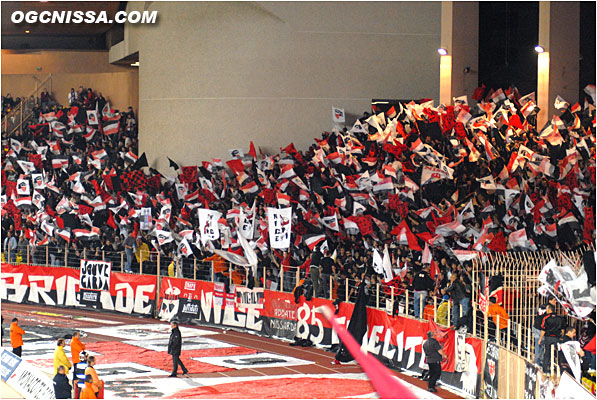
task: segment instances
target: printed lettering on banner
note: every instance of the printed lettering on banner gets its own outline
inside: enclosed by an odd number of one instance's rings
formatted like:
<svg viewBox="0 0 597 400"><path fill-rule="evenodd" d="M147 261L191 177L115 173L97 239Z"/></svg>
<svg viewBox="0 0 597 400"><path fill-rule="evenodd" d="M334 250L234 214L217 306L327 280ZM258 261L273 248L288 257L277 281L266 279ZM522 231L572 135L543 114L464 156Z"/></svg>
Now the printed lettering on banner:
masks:
<svg viewBox="0 0 597 400"><path fill-rule="evenodd" d="M140 229L143 230L150 230L151 228L152 223L151 208L147 207L144 207L140 209L139 217L140 225Z"/></svg>
<svg viewBox="0 0 597 400"><path fill-rule="evenodd" d="M490 341L487 345L486 362L484 377L485 386L485 390L487 397L493 399L497 399L498 397L497 391L498 387L498 376L499 366L498 362L499 358L499 347L495 344Z"/></svg>
<svg viewBox="0 0 597 400"><path fill-rule="evenodd" d="M2 379L11 387L27 399L55 399L53 384L50 378L38 369L31 366L28 362L23 360L19 356L14 356L11 361L8 355L5 355L6 349L2 349ZM4 374L11 371L6 380L4 378ZM5 371L5 359L7 364ZM17 357L18 362L13 358Z"/></svg>
<svg viewBox="0 0 597 400"><path fill-rule="evenodd" d="M465 333L460 331L456 331L455 336L455 372L461 372L465 371L467 366L466 363L466 337Z"/></svg>
<svg viewBox="0 0 597 400"><path fill-rule="evenodd" d="M525 378L524 399L536 399L537 397L536 390L537 392L537 367L532 363L525 361Z"/></svg>
<svg viewBox="0 0 597 400"><path fill-rule="evenodd" d="M2 381L6 382L13 373L20 363L21 361L20 357L11 352L6 349L2 349L1 362L1 377Z"/></svg>
<svg viewBox="0 0 597 400"><path fill-rule="evenodd" d="M200 228L201 242L205 245L208 241L215 240L219 239L220 235L219 231L218 222L221 216L220 212L200 208L198 211L199 222Z"/></svg>
<svg viewBox="0 0 597 400"><path fill-rule="evenodd" d="M86 290L109 291L110 289L111 262L108 262L96 260L80 260L80 288Z"/></svg>
<svg viewBox="0 0 597 400"><path fill-rule="evenodd" d="M290 247L292 207L281 209L267 207L267 213L269 228L270 244L272 249L286 249Z"/></svg>
<svg viewBox="0 0 597 400"><path fill-rule="evenodd" d="M249 289L245 287L236 287L236 306L239 308L250 308L263 309L264 305L264 288L259 288Z"/></svg>

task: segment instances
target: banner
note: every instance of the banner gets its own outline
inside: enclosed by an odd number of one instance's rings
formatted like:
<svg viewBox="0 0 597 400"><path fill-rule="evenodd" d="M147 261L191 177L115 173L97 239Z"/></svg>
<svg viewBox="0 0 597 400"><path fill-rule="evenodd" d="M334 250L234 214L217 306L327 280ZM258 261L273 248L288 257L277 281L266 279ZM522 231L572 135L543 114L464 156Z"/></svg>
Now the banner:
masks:
<svg viewBox="0 0 597 400"><path fill-rule="evenodd" d="M81 288L80 270L69 268L3 264L0 276L0 300L21 303L83 308L88 307L124 313L149 316L153 314L156 296L156 276L135 275L111 272L109 279L109 290L95 291ZM83 298L85 292L87 297Z"/></svg>
<svg viewBox="0 0 597 400"><path fill-rule="evenodd" d="M220 235L219 232L218 221L222 215L220 212L199 208L198 211L199 222L200 228L201 242L205 245L208 241L215 240L219 239Z"/></svg>
<svg viewBox="0 0 597 400"><path fill-rule="evenodd" d="M526 366L525 369L525 376L524 399L537 399L537 375L538 371L536 366L532 362L525 361Z"/></svg>
<svg viewBox="0 0 597 400"><path fill-rule="evenodd" d="M80 260L80 289L99 291L109 291L110 286L111 262L107 262L99 260Z"/></svg>
<svg viewBox="0 0 597 400"><path fill-rule="evenodd" d="M144 207L140 209L139 215L140 229L143 230L149 230L151 229L152 221L151 208L149 207Z"/></svg>
<svg viewBox="0 0 597 400"><path fill-rule="evenodd" d="M336 108L337 107L332 107L332 112L333 122L336 123L345 123L345 116L344 109Z"/></svg>
<svg viewBox="0 0 597 400"><path fill-rule="evenodd" d="M28 362L23 360L5 348L2 348L2 352L1 359L2 369L1 373L3 381L25 398L30 399L38 399L42 400L49 399L55 399L55 394L52 380L45 374L38 369L31 366Z"/></svg>
<svg viewBox="0 0 597 400"><path fill-rule="evenodd" d="M559 384L555 392L555 399L587 400L595 400L595 396L593 395L587 390L570 375L565 371L561 376Z"/></svg>
<svg viewBox="0 0 597 400"><path fill-rule="evenodd" d="M563 353L566 360L577 382L581 383L581 362L580 357L578 353L581 349L580 343L577 341L569 341L564 343L558 344L558 349Z"/></svg>
<svg viewBox="0 0 597 400"><path fill-rule="evenodd" d="M162 277L159 300L161 320L176 318L182 323L195 323L234 327L253 331L264 336L291 339L297 337L311 340L315 345L328 346L340 343L329 322L317 310L323 305L333 307L332 301L314 298L307 303L302 296L297 304L293 294L276 292L259 288L252 289L230 286L230 293L225 293L225 284ZM420 374L425 365L421 347L428 331L433 330L449 358L442 366L441 382L460 389L477 398L480 381L482 341L475 338L465 338L464 343L457 342L455 331L440 327L432 321L424 322L399 316L391 317L384 310L368 309L367 333L363 339L363 346L381 360L395 368L402 368ZM354 304L340 303L337 318L345 327L351 317ZM462 371L456 372L455 352L458 345L465 350L459 357L464 359L459 367Z"/></svg>
<svg viewBox="0 0 597 400"><path fill-rule="evenodd" d="M254 208L250 216L241 211L240 215L239 224L239 230L243 237L248 240L252 240L254 235L255 217L255 211Z"/></svg>
<svg viewBox="0 0 597 400"><path fill-rule="evenodd" d="M272 249L286 249L290 247L292 208L290 207L282 209L273 208L267 207L267 213L269 228L270 245Z"/></svg>
<svg viewBox="0 0 597 400"><path fill-rule="evenodd" d="M486 362L484 374L483 378L485 386L485 393L488 398L494 399L498 399L498 374L499 370L498 366L499 354L499 348L496 344L492 342L487 342L486 358Z"/></svg>
<svg viewBox="0 0 597 400"><path fill-rule="evenodd" d="M455 353L454 351L455 359L455 368L454 366L456 372L462 372L466 370L467 363L466 362L466 353L465 349L466 339L466 333L461 331L456 331L454 336L455 342Z"/></svg>

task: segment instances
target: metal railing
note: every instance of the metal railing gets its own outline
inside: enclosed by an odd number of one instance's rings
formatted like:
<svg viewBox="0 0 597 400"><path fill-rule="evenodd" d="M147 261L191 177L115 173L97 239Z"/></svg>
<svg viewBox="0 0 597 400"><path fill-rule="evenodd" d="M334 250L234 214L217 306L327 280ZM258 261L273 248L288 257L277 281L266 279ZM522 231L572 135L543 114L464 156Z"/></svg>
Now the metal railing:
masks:
<svg viewBox="0 0 597 400"><path fill-rule="evenodd" d="M22 132L22 128L23 124L28 122L33 115L33 109L35 105L32 107L29 103L29 98L32 97L37 101L40 88L49 83L50 85L50 89L49 93L51 93L52 75L51 74L39 83L36 79L36 84L35 89L23 98L16 107L3 117L1 124L3 130L7 135L8 137L12 136L15 132L20 131Z"/></svg>
<svg viewBox="0 0 597 400"><path fill-rule="evenodd" d="M443 300L441 296L432 295L424 296L407 289L390 286L373 278L368 278L366 285L369 307L385 311L392 316L396 315L426 321L432 320L440 326L454 328L459 325L465 326L468 336L482 339L485 349L488 341L493 341L503 350L519 359L535 363L535 346L532 329L509 318L506 323L506 328L500 331L496 328L500 326L499 316L494 320L482 312L478 304L474 301L455 304L450 300ZM232 285L246 286L250 277L248 269L225 262L225 267L193 257L183 258L171 258L155 251L133 254L127 260L127 254L122 251L91 250L86 248L79 250L63 246L27 246L20 247L14 252L5 252L1 253L2 261L17 264L60 267L80 268L80 260L99 260L112 262L112 272L126 272L128 268L128 260L133 274L166 276L214 282L226 282ZM298 283L305 278L305 269L284 265L282 269L258 267L254 280L254 286L280 292L293 292ZM323 298L351 303L355 302L359 285L358 279L345 278L341 280L331 274L327 280L321 280L319 293L313 293L313 297ZM557 379L560 373L555 347L553 347L548 370Z"/></svg>

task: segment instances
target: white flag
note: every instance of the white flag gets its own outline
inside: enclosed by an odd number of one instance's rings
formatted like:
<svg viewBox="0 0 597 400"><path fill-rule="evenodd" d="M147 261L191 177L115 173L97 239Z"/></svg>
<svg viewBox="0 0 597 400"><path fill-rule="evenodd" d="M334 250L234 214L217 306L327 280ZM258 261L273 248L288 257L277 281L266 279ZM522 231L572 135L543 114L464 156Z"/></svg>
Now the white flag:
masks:
<svg viewBox="0 0 597 400"><path fill-rule="evenodd" d="M269 226L270 246L274 249L286 249L290 247L291 226L292 212L292 207L281 209L267 207L267 214Z"/></svg>
<svg viewBox="0 0 597 400"><path fill-rule="evenodd" d="M87 110L87 115L88 125L98 125L98 114L97 110Z"/></svg>
<svg viewBox="0 0 597 400"><path fill-rule="evenodd" d="M391 259L389 255L388 247L386 246L384 249L383 263L383 268L384 282L388 282L392 280L393 278L393 274L391 262Z"/></svg>
<svg viewBox="0 0 597 400"><path fill-rule="evenodd" d="M34 189L45 189L46 187L46 185L42 174L32 174L31 177L32 177L33 185Z"/></svg>
<svg viewBox="0 0 597 400"><path fill-rule="evenodd" d="M321 223L328 228L335 231L339 231L339 227L336 214L332 215L334 216L329 216L321 218Z"/></svg>
<svg viewBox="0 0 597 400"><path fill-rule="evenodd" d="M186 257L193 254L192 249L187 239L183 238L179 244L178 249L178 253L183 255Z"/></svg>
<svg viewBox="0 0 597 400"><path fill-rule="evenodd" d="M156 237L160 246L173 241L172 233L170 232L156 229L155 232Z"/></svg>
<svg viewBox="0 0 597 400"><path fill-rule="evenodd" d="M575 379L579 382L581 382L581 364L580 357L578 353L581 349L580 343L577 341L569 341L558 345L559 349L561 350L564 355L566 360L572 371Z"/></svg>
<svg viewBox="0 0 597 400"><path fill-rule="evenodd" d="M18 179L17 182L16 190L18 195L29 195L30 193L30 187L29 180L27 179Z"/></svg>
<svg viewBox="0 0 597 400"><path fill-rule="evenodd" d="M255 200L253 206L249 215L247 215L241 211L239 221L239 229L241 234L244 238L248 240L252 240L254 235L255 219Z"/></svg>
<svg viewBox="0 0 597 400"><path fill-rule="evenodd" d="M332 111L333 121L335 123L344 123L345 121L345 116L344 109L336 108L337 107L332 107Z"/></svg>
<svg viewBox="0 0 597 400"><path fill-rule="evenodd" d="M149 230L151 227L152 222L151 209L150 207L144 207L140 209L139 217L140 225L140 229L143 230Z"/></svg>
<svg viewBox="0 0 597 400"><path fill-rule="evenodd" d="M199 222L200 226L201 242L205 245L208 241L215 240L219 239L220 235L219 231L218 222L221 216L221 213L213 210L199 208L198 211Z"/></svg>
<svg viewBox="0 0 597 400"><path fill-rule="evenodd" d="M383 260L377 249L374 249L373 254L373 267L376 273L380 274L384 274L384 269Z"/></svg>

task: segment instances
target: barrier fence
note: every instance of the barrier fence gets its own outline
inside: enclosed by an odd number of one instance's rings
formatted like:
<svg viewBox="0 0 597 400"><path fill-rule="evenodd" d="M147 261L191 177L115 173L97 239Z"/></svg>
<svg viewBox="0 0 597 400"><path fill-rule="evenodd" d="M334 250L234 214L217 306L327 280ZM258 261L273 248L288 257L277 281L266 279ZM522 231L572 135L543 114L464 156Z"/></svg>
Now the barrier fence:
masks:
<svg viewBox="0 0 597 400"><path fill-rule="evenodd" d="M532 321L540 300L537 290L538 284L537 277L543 266L553 257L560 261L577 262L582 252L536 252L530 253L488 254L473 261L473 296L470 309L466 340L477 338L482 345L477 361L480 365L479 382L475 389L488 398L496 398L486 393L490 392L486 371L488 342L494 343L499 350L499 367L496 372L500 378L495 388L497 398L521 398L530 391L528 381L529 369L534 370L536 376L542 376L534 362L534 342L532 334ZM96 250L77 250L48 246L38 247L34 251L28 247L13 254L2 254L3 261L34 266L65 267L77 274L82 260L96 260L109 261L120 282L127 282L135 289L136 276L153 277L156 287L149 299L154 302L151 308L151 315L159 317L164 305L173 298L183 302L180 291L173 297L172 282L193 279L199 286L204 282L211 283L216 294L220 284L238 288L246 287L249 275L245 268L227 264L224 269L214 266L214 262L203 261L195 258L174 259L152 252L140 256L139 261L133 264L133 274L126 273L127 259L126 253ZM372 309L394 318L405 318L454 333L454 313L460 318L466 318L466 305L443 301L440 296L416 297L413 291L391 287L373 279L366 286L369 295L368 306ZM480 273L493 274L500 272L504 275L504 302L510 310L506 334L496 335L492 330L487 316L479 306L478 286ZM284 266L277 274L258 266L254 286L272 292L291 294L297 283L304 279L305 271L295 267ZM321 282L324 299L314 298L313 302L328 301L339 299L350 306L355 301L359 282L350 279L338 280L330 275L329 281ZM560 374L556 353L552 350L549 378L557 384ZM136 304L138 297L135 293L136 302L127 308L136 311L149 309L147 301ZM118 311L118 293L111 293L113 308ZM300 336L301 314L297 315L296 334ZM415 308L419 308L420 318L414 320ZM188 307L194 310L202 308L200 303ZM386 341L399 346L394 340L386 336ZM535 377L535 393L540 380ZM96 302L106 301L107 294L105 299L95 298ZM291 339L291 329L285 335ZM169 287L161 287L165 282Z"/></svg>

